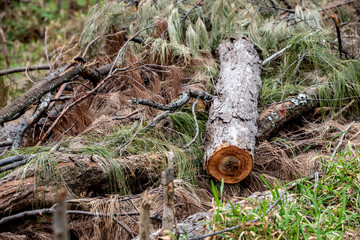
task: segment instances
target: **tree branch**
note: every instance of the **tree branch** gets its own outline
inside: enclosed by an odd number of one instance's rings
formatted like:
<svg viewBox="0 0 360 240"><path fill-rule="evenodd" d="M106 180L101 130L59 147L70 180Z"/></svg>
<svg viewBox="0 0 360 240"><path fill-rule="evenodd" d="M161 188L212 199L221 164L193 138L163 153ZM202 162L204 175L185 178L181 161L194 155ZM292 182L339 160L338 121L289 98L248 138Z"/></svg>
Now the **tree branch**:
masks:
<svg viewBox="0 0 360 240"><path fill-rule="evenodd" d="M40 70L48 70L50 69L50 65L34 65L36 66L21 67L9 69L3 70L0 71L0 76L6 75L14 73L29 71Z"/></svg>

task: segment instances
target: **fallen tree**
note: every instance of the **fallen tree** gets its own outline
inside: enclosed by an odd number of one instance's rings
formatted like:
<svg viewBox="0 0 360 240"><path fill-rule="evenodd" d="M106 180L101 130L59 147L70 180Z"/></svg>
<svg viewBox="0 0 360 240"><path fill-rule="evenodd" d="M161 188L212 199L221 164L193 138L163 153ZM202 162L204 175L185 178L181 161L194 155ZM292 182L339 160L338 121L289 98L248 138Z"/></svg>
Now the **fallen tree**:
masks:
<svg viewBox="0 0 360 240"><path fill-rule="evenodd" d="M257 127L256 123L258 116L257 108L258 98L262 84L260 76L261 74L261 61L253 43L244 39L237 39L219 45L220 65L220 75L214 91L213 101L209 111L209 119L207 123L206 130L205 152L204 167L210 175L220 181L223 179L225 183L237 183L249 175L253 167L253 157L255 145L255 138L257 134Z"/></svg>
<svg viewBox="0 0 360 240"><path fill-rule="evenodd" d="M111 165L110 160L106 160L95 156L86 156L75 154L66 154L57 152L45 159L46 163L41 164L38 159L35 158L29 162L27 166L20 168L0 179L0 216L8 215L10 213L16 213L33 208L34 206L47 207L52 205L56 191L61 186L66 186L71 197L103 194L108 191L108 181L111 181L111 174L114 169ZM111 160L121 165L124 172L124 183L128 187L135 186L139 186L139 182L144 185L147 181L156 180L157 175L151 176L146 166L151 164L148 155L136 155L115 160ZM121 186L116 187L121 188Z"/></svg>

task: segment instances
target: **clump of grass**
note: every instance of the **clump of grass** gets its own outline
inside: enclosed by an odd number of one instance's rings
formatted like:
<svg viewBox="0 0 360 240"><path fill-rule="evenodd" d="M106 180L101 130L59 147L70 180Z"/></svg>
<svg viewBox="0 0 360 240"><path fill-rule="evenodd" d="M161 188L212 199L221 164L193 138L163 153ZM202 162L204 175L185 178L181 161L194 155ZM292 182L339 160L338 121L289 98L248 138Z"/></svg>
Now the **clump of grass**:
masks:
<svg viewBox="0 0 360 240"><path fill-rule="evenodd" d="M341 152L334 158L329 157L323 164L325 174L319 181L316 188L313 181L308 181L304 179L297 183L296 187L289 191L274 209L269 214L265 214L270 204L280 197L280 187L275 186L275 189L271 189L272 199L244 201L241 204L231 205L228 207L222 207L217 193L213 193L217 204L215 217L208 223L213 232L231 227L239 224L243 224L242 228L218 235L225 239L308 239L312 238L323 239L338 239L356 237L360 237L360 204L359 200L360 194L360 190L359 186L360 182L359 176L360 172L360 148L353 148L350 144L346 150ZM255 223L247 223L257 218L260 219Z"/></svg>
<svg viewBox="0 0 360 240"><path fill-rule="evenodd" d="M124 182L124 168L127 167L123 165L117 160L123 157L141 154L155 155L165 160L160 162L150 160L151 171L159 173L166 168L166 157L168 152L172 151L175 155L174 159L175 163L177 178L196 184L199 179L196 177L202 163L203 153L201 149L201 141L199 137L187 150L181 149L184 145L192 140L196 132L194 120L192 114L185 112L170 113L170 120L173 124L173 128L160 127L144 130L145 124L142 122L138 123L136 122L129 126L122 125L102 133L89 133L83 137L84 143L82 147L75 149L78 153L82 154L97 155L102 157L104 161L103 163L109 174L109 185L112 192L118 188L117 183ZM199 114L198 121L201 133L205 130L205 123L206 115ZM128 189L123 188L122 192L128 192Z"/></svg>

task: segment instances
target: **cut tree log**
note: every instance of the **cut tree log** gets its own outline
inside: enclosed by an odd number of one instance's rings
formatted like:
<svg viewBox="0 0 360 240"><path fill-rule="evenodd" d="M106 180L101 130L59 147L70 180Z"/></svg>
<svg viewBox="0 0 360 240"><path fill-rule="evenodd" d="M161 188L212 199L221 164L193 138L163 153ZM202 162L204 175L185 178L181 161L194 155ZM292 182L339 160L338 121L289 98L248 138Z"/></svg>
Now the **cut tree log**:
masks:
<svg viewBox="0 0 360 240"><path fill-rule="evenodd" d="M35 206L40 207L51 207L54 203L54 197L58 188L66 183L66 187L69 193L69 198L80 196L96 195L107 193L112 169L109 161L95 156L90 156L74 154L68 154L55 152L51 159L46 159L44 166L33 159L27 166L19 168L6 176L0 179L0 217L31 209ZM124 177L124 184L131 186L140 186L140 182L146 185L147 182L155 181L160 177L155 173L150 173L149 168L154 157L147 155L135 155L115 160L123 167ZM132 191L140 191L143 189L129 189Z"/></svg>
<svg viewBox="0 0 360 240"><path fill-rule="evenodd" d="M219 45L220 67L220 75L214 91L214 96L212 104L209 111L209 119L206 126L206 134L204 167L212 177L220 181L223 179L225 183L234 184L239 182L249 175L253 168L253 157L257 132L257 124L258 114L257 110L258 98L262 85L261 76L261 61L253 43L245 39L231 40L230 41Z"/></svg>

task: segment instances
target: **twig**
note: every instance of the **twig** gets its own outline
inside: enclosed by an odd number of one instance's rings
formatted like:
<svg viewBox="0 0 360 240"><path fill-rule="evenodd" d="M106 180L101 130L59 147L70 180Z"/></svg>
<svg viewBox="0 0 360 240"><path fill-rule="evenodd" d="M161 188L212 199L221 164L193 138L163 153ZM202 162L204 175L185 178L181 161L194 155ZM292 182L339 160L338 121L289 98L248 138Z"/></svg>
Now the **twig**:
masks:
<svg viewBox="0 0 360 240"><path fill-rule="evenodd" d="M85 99L96 92L99 88L103 86L107 79L109 79L109 76L107 77L91 91L85 95L81 97L71 104L65 107L60 114L47 131L40 139L40 140L37 145L39 145L44 142L44 141L49 135L56 125L58 123L68 110L72 109L71 108Z"/></svg>
<svg viewBox="0 0 360 240"><path fill-rule="evenodd" d="M199 126L196 115L195 110L195 108L199 101L199 97L197 97L192 106L192 113L194 118L196 129L196 133L194 137L189 143L184 146L185 149L191 146L196 140L199 134Z"/></svg>
<svg viewBox="0 0 360 240"><path fill-rule="evenodd" d="M3 70L0 71L0 76L15 73L28 71L41 70L46 70L50 69L50 65L37 65L33 66L30 66L15 68Z"/></svg>
<svg viewBox="0 0 360 240"><path fill-rule="evenodd" d="M104 35L100 36L98 36L95 38L90 42L89 43L86 47L83 54L82 53L82 58L84 58L84 60L88 50L92 44L93 44L98 40L105 37L115 36L121 33L124 33L124 31L121 31L111 34Z"/></svg>
<svg viewBox="0 0 360 240"><path fill-rule="evenodd" d="M109 76L113 75L114 71L114 69L120 57L120 56L125 50L130 41L131 41L135 38L142 32L151 28L155 27L155 25L151 25L147 27L142 29L135 33L132 37L127 40L118 52L118 53L110 69L108 76Z"/></svg>
<svg viewBox="0 0 360 240"><path fill-rule="evenodd" d="M51 66L50 64L48 52L47 45L48 26L47 28L46 26L45 30L45 34L44 41L45 45L44 48L45 54L47 61L48 65L50 66L50 70L51 70Z"/></svg>
<svg viewBox="0 0 360 240"><path fill-rule="evenodd" d="M160 110L167 111L173 111L182 106L186 104L192 97L195 98L199 98L205 101L208 101L212 99L212 95L200 90L187 90L182 93L182 94L178 100L174 101L167 105L160 104L146 99L133 99L129 101L133 103L134 104L140 104L152 107Z"/></svg>
<svg viewBox="0 0 360 240"><path fill-rule="evenodd" d="M342 144L344 138L346 134L351 127L355 122L354 120L353 122L351 122L347 128L343 133L338 144L334 150L332 154L332 157L335 157L336 153L337 153L338 149ZM319 178L319 172L315 171L317 172L314 172L314 180L315 178L314 190L317 189Z"/></svg>
<svg viewBox="0 0 360 240"><path fill-rule="evenodd" d="M340 116L343 112L349 108L355 101L356 100L352 99L349 104L348 104L344 107L332 117L331 116L331 120L336 118Z"/></svg>
<svg viewBox="0 0 360 240"><path fill-rule="evenodd" d="M121 120L126 119L136 114L137 113L139 113L139 109L136 110L127 115L123 117L115 117L111 119L113 120Z"/></svg>
<svg viewBox="0 0 360 240"><path fill-rule="evenodd" d="M183 25L184 27L185 20L189 14L203 2L203 0L199 0L188 12L184 15L180 21L182 27Z"/></svg>
<svg viewBox="0 0 360 240"><path fill-rule="evenodd" d="M333 20L336 30L337 34L338 44L339 58L342 58L342 42L341 35L340 31L339 24L337 17L333 14L332 14L328 17L331 18Z"/></svg>
<svg viewBox="0 0 360 240"><path fill-rule="evenodd" d="M6 38L3 30L1 26L0 27L0 38L3 45L4 54L7 68L11 67L10 66L10 62L7 48L6 43Z"/></svg>
<svg viewBox="0 0 360 240"><path fill-rule="evenodd" d="M56 203L54 207L53 220L53 236L54 240L68 240L69 238L68 223L66 209L67 209L66 198L67 192L65 188L63 188L59 190L60 191L56 194L55 199Z"/></svg>
<svg viewBox="0 0 360 240"><path fill-rule="evenodd" d="M0 226L7 223L18 219L22 219L26 217L41 215L50 215L54 213L55 209L54 210L55 205L50 208L42 209L27 211L16 214L9 216L0 219ZM96 213L77 210L67 210L66 212L67 214L78 215L88 216L95 217L108 217L106 218L112 217L114 220L113 216L125 216L124 214L120 215L121 214L110 214L95 212ZM128 229L130 235L136 236L137 234ZM114 221L122 227L124 227L123 223L121 225L118 223L122 223L118 220Z"/></svg>
<svg viewBox="0 0 360 240"><path fill-rule="evenodd" d="M344 138L346 134L351 127L355 122L356 121L354 121L350 123L343 133L338 144L337 145L332 154L332 157L335 157L336 153L337 153L338 149L342 144Z"/></svg>
<svg viewBox="0 0 360 240"><path fill-rule="evenodd" d="M29 74L27 68L28 70L28 66L29 62L27 62L26 69L25 70L25 74L28 80L32 83L34 83L34 82L31 78Z"/></svg>
<svg viewBox="0 0 360 240"><path fill-rule="evenodd" d="M219 231L203 235L194 237L192 238L187 239L190 240L195 240L202 239L220 234L234 230L239 228L246 224L251 223L257 222L261 219L260 218L256 218L243 224L236 225L236 226ZM285 189L282 194L280 196L268 209L265 214L266 215L277 205L284 196L286 193Z"/></svg>
<svg viewBox="0 0 360 240"><path fill-rule="evenodd" d="M66 134L76 125L77 121L75 121L71 126L58 137L54 142L56 142L60 140L62 136L64 136Z"/></svg>
<svg viewBox="0 0 360 240"><path fill-rule="evenodd" d="M277 52L272 55L264 60L262 64L262 66L264 66L275 58L279 56L283 53L288 49L294 45L292 44L289 45ZM321 31L322 30L318 30L316 31L311 33L307 35L302 39L305 39L307 37L309 37ZM295 43L298 43L302 40L300 40Z"/></svg>
<svg viewBox="0 0 360 240"><path fill-rule="evenodd" d="M82 58L85 58L86 55L88 50L92 44L93 44L98 40L102 38L107 37L115 36L121 33L124 33L124 31L120 31L112 34L108 34L100 36L98 36L89 43L86 47L83 54L82 53ZM130 40L131 41L141 44L143 43L143 40L140 38L135 37ZM126 41L129 39L125 36L124 39Z"/></svg>
<svg viewBox="0 0 360 240"><path fill-rule="evenodd" d="M341 6L350 4L358 2L360 0L350 0L337 4L336 5L324 8L320 9L322 10L317 10L320 12L324 11L325 12L328 10L335 8L341 7Z"/></svg>

